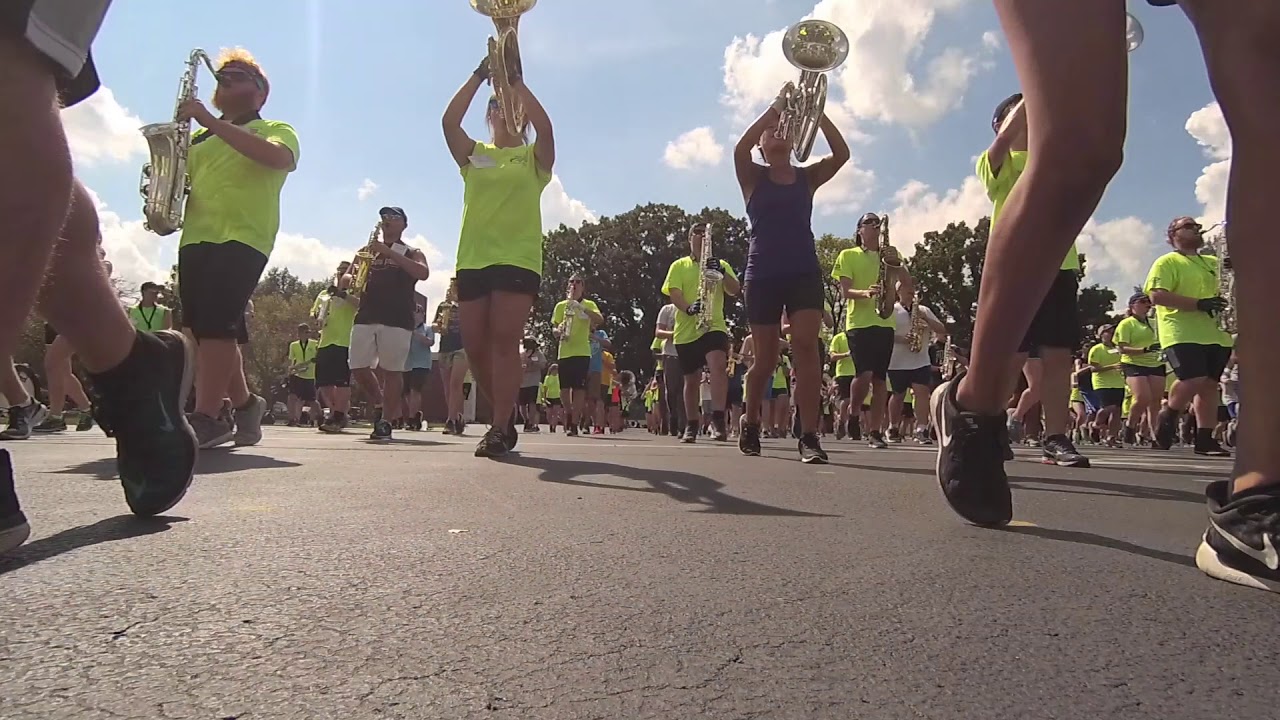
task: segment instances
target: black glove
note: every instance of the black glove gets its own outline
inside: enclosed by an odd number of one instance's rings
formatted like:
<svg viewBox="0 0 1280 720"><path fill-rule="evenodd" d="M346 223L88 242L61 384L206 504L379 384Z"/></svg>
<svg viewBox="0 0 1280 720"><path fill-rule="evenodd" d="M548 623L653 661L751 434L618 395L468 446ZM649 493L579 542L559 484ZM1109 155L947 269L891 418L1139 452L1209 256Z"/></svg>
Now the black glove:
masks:
<svg viewBox="0 0 1280 720"><path fill-rule="evenodd" d="M1215 297L1211 298L1203 299L1198 300L1196 306L1198 310L1206 313L1213 317L1227 307L1227 301L1220 297Z"/></svg>
<svg viewBox="0 0 1280 720"><path fill-rule="evenodd" d="M483 81L488 82L491 78L491 74L489 57L486 55L477 67L473 74L479 77Z"/></svg>
<svg viewBox="0 0 1280 720"><path fill-rule="evenodd" d="M1158 352L1162 350L1161 344L1157 342L1152 344L1145 348L1145 352Z"/></svg>
<svg viewBox="0 0 1280 720"><path fill-rule="evenodd" d="M720 272L722 271L721 261L719 258L712 256L706 261L705 269Z"/></svg>
<svg viewBox="0 0 1280 720"><path fill-rule="evenodd" d="M688 306L686 309L686 313L691 316L695 316L701 313L702 305L700 301L696 301Z"/></svg>

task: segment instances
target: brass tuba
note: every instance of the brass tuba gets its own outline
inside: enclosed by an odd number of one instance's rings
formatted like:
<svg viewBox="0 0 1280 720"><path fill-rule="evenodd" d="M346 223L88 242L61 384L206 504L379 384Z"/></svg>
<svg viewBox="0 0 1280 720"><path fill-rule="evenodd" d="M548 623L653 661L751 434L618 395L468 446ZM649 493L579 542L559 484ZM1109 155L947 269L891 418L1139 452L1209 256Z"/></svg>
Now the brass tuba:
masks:
<svg viewBox="0 0 1280 720"><path fill-rule="evenodd" d="M791 141L796 159L801 163L808 159L817 135L825 108L828 83L826 73L842 65L847 58L850 48L846 34L835 24L823 20L809 19L795 24L784 34L783 51L788 62L801 70L799 85L788 83L784 86L785 106L778 126L777 137Z"/></svg>
<svg viewBox="0 0 1280 720"><path fill-rule="evenodd" d="M365 247L356 252L353 264L354 271L353 273L352 292L358 295L363 294L366 289L374 256L370 248L374 243L378 242L382 227L380 220L374 228Z"/></svg>
<svg viewBox="0 0 1280 720"><path fill-rule="evenodd" d="M882 318L889 318L893 313L894 306L896 302L896 294L893 283L898 273L903 267L902 260L896 249L890 244L889 225L889 215L881 215L880 263L877 284L881 290L876 298L876 306L877 314Z"/></svg>
<svg viewBox="0 0 1280 720"><path fill-rule="evenodd" d="M523 108L510 85L511 75L522 76L522 65L520 57L517 30L520 16L532 9L538 0L470 0L471 8L495 21L497 38L490 37L488 43L491 83L503 114L508 131L517 136L523 132L525 120Z"/></svg>
<svg viewBox="0 0 1280 720"><path fill-rule="evenodd" d="M144 125L140 130L149 145L150 161L142 169L139 191L144 199L144 228L161 236L169 235L182 228L186 198L191 188L186 169L191 140L190 120L177 120L177 109L185 102L197 96L197 71L202 62L212 72L216 72L209 57L204 50L197 48L191 52L181 79L175 110L175 119L171 122Z"/></svg>

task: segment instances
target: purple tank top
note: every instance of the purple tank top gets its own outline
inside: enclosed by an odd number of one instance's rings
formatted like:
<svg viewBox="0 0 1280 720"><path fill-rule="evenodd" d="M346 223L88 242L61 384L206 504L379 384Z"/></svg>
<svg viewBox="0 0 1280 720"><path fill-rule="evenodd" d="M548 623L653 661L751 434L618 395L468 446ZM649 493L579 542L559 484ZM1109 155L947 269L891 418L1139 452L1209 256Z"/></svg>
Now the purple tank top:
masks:
<svg viewBox="0 0 1280 720"><path fill-rule="evenodd" d="M805 168L797 167L795 182L785 185L776 184L769 178L767 169L762 170L746 206L750 227L750 242L745 279L820 273L811 223L813 201Z"/></svg>

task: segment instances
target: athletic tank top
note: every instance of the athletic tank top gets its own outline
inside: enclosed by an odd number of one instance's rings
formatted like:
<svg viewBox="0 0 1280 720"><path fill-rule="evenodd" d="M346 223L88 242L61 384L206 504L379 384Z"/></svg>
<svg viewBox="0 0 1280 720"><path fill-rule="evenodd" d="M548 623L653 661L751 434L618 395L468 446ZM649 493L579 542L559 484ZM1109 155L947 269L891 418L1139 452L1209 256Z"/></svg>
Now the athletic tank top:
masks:
<svg viewBox="0 0 1280 720"><path fill-rule="evenodd" d="M373 259L369 272L366 288L354 321L355 324L368 325L378 324L412 331L415 325L414 313L415 307L414 295L416 282L409 274L387 258L379 256Z"/></svg>
<svg viewBox="0 0 1280 720"><path fill-rule="evenodd" d="M795 182L785 185L774 183L769 177L767 168L761 168L757 182L746 207L751 228L748 258L745 280L813 273L820 273L811 224L813 201L805 168L797 167Z"/></svg>

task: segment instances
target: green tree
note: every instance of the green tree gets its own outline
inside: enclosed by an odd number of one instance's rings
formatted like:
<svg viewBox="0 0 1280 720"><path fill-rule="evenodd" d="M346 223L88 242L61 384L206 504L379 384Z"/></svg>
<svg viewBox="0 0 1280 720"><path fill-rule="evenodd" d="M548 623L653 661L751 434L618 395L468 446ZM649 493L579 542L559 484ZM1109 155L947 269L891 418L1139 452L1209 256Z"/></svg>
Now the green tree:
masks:
<svg viewBox="0 0 1280 720"><path fill-rule="evenodd" d="M971 338L990 225L988 218L982 218L973 229L963 222L949 224L945 230L927 232L916 246L915 254L908 262L908 267L916 283L920 300L938 313L940 318L949 325L958 344L968 344Z"/></svg>
<svg viewBox="0 0 1280 720"><path fill-rule="evenodd" d="M828 302L832 308L833 316L837 329L843 328L847 302L841 295L839 283L830 278L830 274L835 265L839 255L843 250L856 247L855 241L851 238L844 238L827 233L816 240L815 247L824 282L824 293Z"/></svg>

